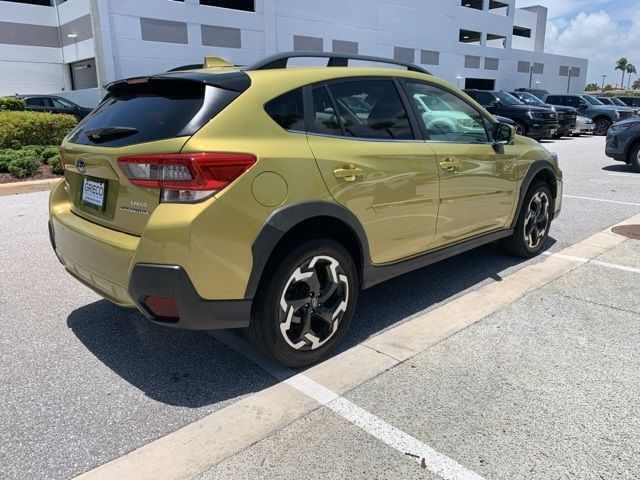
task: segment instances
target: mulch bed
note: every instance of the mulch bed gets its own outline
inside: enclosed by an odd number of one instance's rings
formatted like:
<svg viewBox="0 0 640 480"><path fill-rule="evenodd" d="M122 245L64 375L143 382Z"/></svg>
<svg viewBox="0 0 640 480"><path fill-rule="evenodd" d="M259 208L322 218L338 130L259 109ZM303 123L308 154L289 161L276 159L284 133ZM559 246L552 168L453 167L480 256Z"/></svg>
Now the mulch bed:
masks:
<svg viewBox="0 0 640 480"><path fill-rule="evenodd" d="M32 176L20 179L13 176L9 173L0 173L0 184L16 182L49 179L62 178L61 175L52 174L50 165L41 165L38 170L36 174Z"/></svg>

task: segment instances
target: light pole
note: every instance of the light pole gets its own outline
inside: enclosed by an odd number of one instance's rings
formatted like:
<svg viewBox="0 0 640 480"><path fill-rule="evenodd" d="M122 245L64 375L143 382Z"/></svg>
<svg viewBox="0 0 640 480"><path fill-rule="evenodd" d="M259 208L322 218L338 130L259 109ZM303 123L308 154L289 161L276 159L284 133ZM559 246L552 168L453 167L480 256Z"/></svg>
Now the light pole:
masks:
<svg viewBox="0 0 640 480"><path fill-rule="evenodd" d="M530 65L530 72L529 85L529 89L533 88L532 87L533 74L534 66L532 65Z"/></svg>
<svg viewBox="0 0 640 480"><path fill-rule="evenodd" d="M602 84L601 91L604 92L604 90L605 80L607 76L608 75L604 74L600 76L602 76Z"/></svg>

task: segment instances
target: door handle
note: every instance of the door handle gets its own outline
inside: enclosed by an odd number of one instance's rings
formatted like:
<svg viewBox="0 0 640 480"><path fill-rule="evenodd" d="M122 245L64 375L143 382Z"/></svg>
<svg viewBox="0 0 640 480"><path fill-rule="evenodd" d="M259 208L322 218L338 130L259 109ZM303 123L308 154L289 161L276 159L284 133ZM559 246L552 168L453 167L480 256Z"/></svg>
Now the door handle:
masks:
<svg viewBox="0 0 640 480"><path fill-rule="evenodd" d="M439 163L440 166L443 170L451 172L455 171L458 168L460 163L458 159L454 157L446 157L444 160Z"/></svg>
<svg viewBox="0 0 640 480"><path fill-rule="evenodd" d="M360 168L356 167L352 165L348 165L334 170L334 176L337 178L341 178L348 182L352 182L356 180L356 177L362 176L365 172Z"/></svg>

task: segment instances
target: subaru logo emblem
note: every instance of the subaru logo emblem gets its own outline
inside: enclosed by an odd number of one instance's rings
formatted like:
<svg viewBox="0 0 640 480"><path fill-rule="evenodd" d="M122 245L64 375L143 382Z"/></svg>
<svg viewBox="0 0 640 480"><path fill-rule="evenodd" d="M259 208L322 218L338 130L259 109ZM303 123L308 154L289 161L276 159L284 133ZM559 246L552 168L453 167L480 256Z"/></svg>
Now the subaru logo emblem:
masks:
<svg viewBox="0 0 640 480"><path fill-rule="evenodd" d="M78 171L78 172L83 173L87 172L86 171L86 164L84 160L80 158L76 160L75 164Z"/></svg>

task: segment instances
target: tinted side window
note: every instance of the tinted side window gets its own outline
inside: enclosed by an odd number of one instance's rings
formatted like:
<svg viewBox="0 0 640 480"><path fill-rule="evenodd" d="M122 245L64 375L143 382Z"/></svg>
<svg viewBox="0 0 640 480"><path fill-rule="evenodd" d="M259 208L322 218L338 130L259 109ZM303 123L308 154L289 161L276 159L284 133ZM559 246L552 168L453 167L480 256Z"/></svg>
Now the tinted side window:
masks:
<svg viewBox="0 0 640 480"><path fill-rule="evenodd" d="M27 105L34 106L44 106L44 103L43 98L39 97L35 97L33 98L29 98L25 100L25 102Z"/></svg>
<svg viewBox="0 0 640 480"><path fill-rule="evenodd" d="M265 110L270 117L283 128L289 130L305 132L304 119L302 89L300 88L286 93L268 102L265 106Z"/></svg>
<svg viewBox="0 0 640 480"><path fill-rule="evenodd" d="M414 138L407 113L404 107L399 94L392 80L382 79L380 80L371 80L351 81L340 83L333 83L329 87L337 106L341 122L346 136L361 138L396 140L410 140Z"/></svg>
<svg viewBox="0 0 640 480"><path fill-rule="evenodd" d="M495 99L494 96L488 93L483 92L479 92L475 97L475 100L481 105L485 107L490 105Z"/></svg>
<svg viewBox="0 0 640 480"><path fill-rule="evenodd" d="M546 97L546 103L556 105L560 105L564 104L561 102L561 97L552 95Z"/></svg>
<svg viewBox="0 0 640 480"><path fill-rule="evenodd" d="M406 85L408 97L412 100L427 131L430 140L450 142L477 143L483 143L488 141L484 118L475 108L454 94L436 86L415 82L407 82Z"/></svg>
<svg viewBox="0 0 640 480"><path fill-rule="evenodd" d="M342 135L342 131L339 124L336 113L325 86L321 86L313 88L312 94L313 102L312 122L310 127L310 131L316 133L328 135Z"/></svg>
<svg viewBox="0 0 640 480"><path fill-rule="evenodd" d="M577 97L564 97L565 102L563 103L564 105L573 107L578 108L580 105L580 99Z"/></svg>

